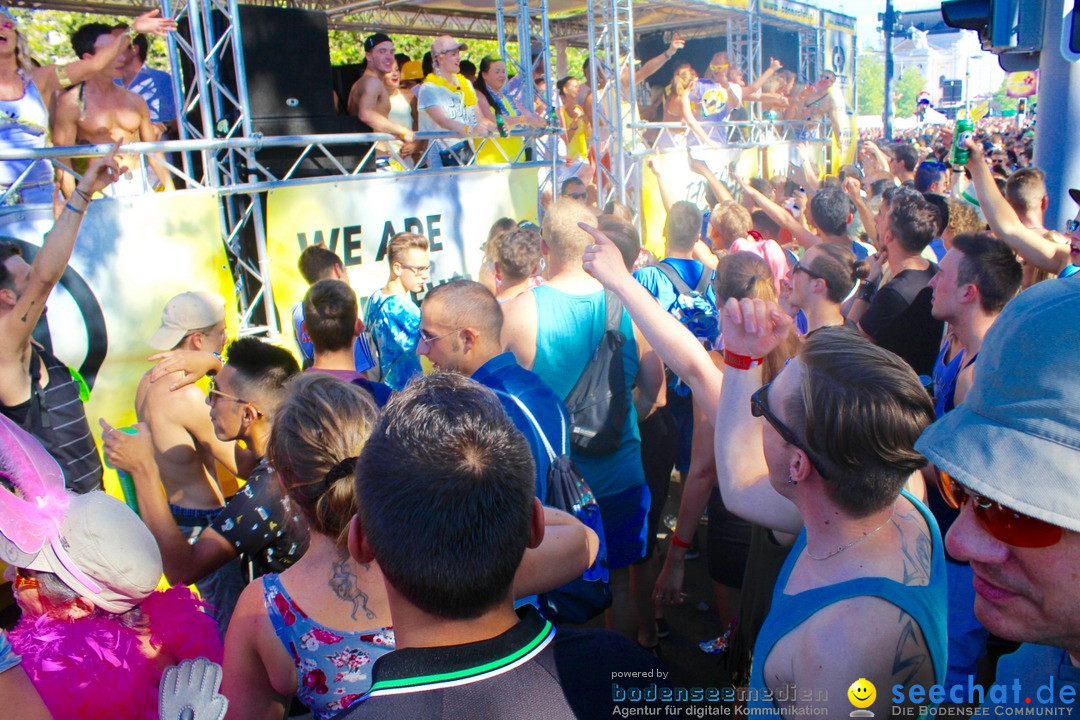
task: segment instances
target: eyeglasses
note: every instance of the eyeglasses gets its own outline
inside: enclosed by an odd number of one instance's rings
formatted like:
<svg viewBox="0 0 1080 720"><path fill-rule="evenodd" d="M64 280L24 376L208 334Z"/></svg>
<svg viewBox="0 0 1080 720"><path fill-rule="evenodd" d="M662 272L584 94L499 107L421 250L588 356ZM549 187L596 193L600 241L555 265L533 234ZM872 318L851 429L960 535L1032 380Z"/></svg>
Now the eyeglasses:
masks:
<svg viewBox="0 0 1080 720"><path fill-rule="evenodd" d="M36 577L31 577L25 574L23 569L17 567L13 581L13 590L20 591L32 589L37 589L39 586L39 582Z"/></svg>
<svg viewBox="0 0 1080 720"><path fill-rule="evenodd" d="M1080 227L1080 222L1074 219L1066 221L1066 233L1075 233Z"/></svg>
<svg viewBox="0 0 1080 720"><path fill-rule="evenodd" d="M821 275L816 273L806 266L801 263L801 261L797 261L792 268L792 278L796 272L802 272L815 279L825 279Z"/></svg>
<svg viewBox="0 0 1080 720"><path fill-rule="evenodd" d="M768 390L772 383L764 385L751 396L751 412L754 417L763 417L780 435L785 441L804 452L817 472L824 478L824 474L821 469L822 465L818 460L815 453L809 449L801 439L770 410L768 403Z"/></svg>
<svg viewBox="0 0 1080 720"><path fill-rule="evenodd" d="M404 264L405 263L398 263L401 268L409 270L416 274L429 274L432 265L417 266Z"/></svg>
<svg viewBox="0 0 1080 720"><path fill-rule="evenodd" d="M422 327L419 331L420 341L429 346L438 340L449 336L459 332L462 328L458 328L437 336L433 335Z"/></svg>
<svg viewBox="0 0 1080 720"><path fill-rule="evenodd" d="M264 415L258 408L254 407L253 403L236 396L225 393L217 389L217 385L215 380L211 380L208 392L208 401L211 405L215 404L218 398L230 400L239 404L251 405L258 416Z"/></svg>
<svg viewBox="0 0 1080 720"><path fill-rule="evenodd" d="M1025 548L1045 548L1056 544L1064 537L1064 528L1016 511L999 503L976 494L956 481L944 471L937 469L938 488L945 502L952 508L958 510L970 500L973 505L973 511L982 528L994 538L1009 545Z"/></svg>

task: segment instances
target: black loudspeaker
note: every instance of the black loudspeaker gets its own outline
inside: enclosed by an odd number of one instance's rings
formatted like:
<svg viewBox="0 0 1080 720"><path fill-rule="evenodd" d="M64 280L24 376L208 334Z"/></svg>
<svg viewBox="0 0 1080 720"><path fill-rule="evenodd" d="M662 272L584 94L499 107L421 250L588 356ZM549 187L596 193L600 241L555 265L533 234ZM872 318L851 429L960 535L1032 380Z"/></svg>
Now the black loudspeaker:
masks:
<svg viewBox="0 0 1080 720"><path fill-rule="evenodd" d="M962 102L963 98L963 79L945 80L942 84L942 95L941 104L950 104Z"/></svg>
<svg viewBox="0 0 1080 720"><path fill-rule="evenodd" d="M237 19L241 35L249 102L246 109L254 131L267 136L363 132L369 130L357 121L336 114L330 62L327 19L324 12L288 8L239 5ZM260 163L279 177L293 166L303 147L262 149L257 156ZM298 177L337 173L332 163L318 150L308 156L293 174ZM347 146L329 146L329 151L349 170L355 168L370 144L351 144ZM219 75L230 92L236 93L235 66L230 52L221 57ZM224 15L215 10L210 17L217 37L226 30ZM194 79L194 69L185 57L183 64L185 83L190 86ZM188 22L182 22L178 31L190 37ZM237 116L233 111L230 122ZM255 173L251 180L260 179Z"/></svg>
<svg viewBox="0 0 1080 720"><path fill-rule="evenodd" d="M348 115L347 104L350 92L353 86L364 73L365 63L354 63L352 64L336 65L331 68L333 89L339 101L338 110L338 115Z"/></svg>

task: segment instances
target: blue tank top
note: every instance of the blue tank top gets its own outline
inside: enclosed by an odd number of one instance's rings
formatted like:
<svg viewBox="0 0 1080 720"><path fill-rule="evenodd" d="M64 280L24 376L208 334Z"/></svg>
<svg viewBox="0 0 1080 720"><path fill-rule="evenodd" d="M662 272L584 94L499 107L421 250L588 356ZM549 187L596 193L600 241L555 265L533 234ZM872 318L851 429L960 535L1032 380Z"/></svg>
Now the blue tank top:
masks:
<svg viewBox="0 0 1080 720"><path fill-rule="evenodd" d="M46 147L49 139L48 133L49 119L45 104L34 83L20 73L24 84L23 96L15 100L0 100L0 147L25 149ZM36 162L29 174L19 186L27 188L44 183L51 183L53 179L52 165L49 161L9 160L0 162L0 186L9 186L26 170L29 165Z"/></svg>
<svg viewBox="0 0 1080 720"><path fill-rule="evenodd" d="M806 528L801 531L789 554L777 580L769 613L759 632L754 648L747 706L758 717L782 717L773 700L763 699L768 688L763 675L763 666L776 643L818 611L837 602L858 596L874 596L888 601L913 617L921 629L932 659L936 685L944 682L947 664L947 600L946 573L942 538L933 515L924 505L904 489L900 494L912 503L923 517L931 534L933 547L930 583L923 586L909 586L883 577L862 577L789 595L783 593L795 565L806 545ZM879 688L879 692L886 692L888 688Z"/></svg>
<svg viewBox="0 0 1080 720"><path fill-rule="evenodd" d="M933 380L935 411L935 417L939 419L954 408L954 399L958 374L963 364L963 359L965 352L962 348L947 365L944 360L950 348L950 344L946 343L939 353L935 363L932 376Z"/></svg>
<svg viewBox="0 0 1080 720"><path fill-rule="evenodd" d="M373 664L377 658L393 650L395 646L393 630L389 628L378 628L356 632L337 630L323 626L307 616L287 593L277 574L269 573L262 576L265 606L276 635L285 647L297 668L298 689L295 696L311 710L315 720L326 720L340 713L370 688Z"/></svg>
<svg viewBox="0 0 1080 720"><path fill-rule="evenodd" d="M606 329L605 295L603 290L586 295L571 295L545 285L532 289L537 307L537 331L536 354L532 370L544 380L564 402L580 377ZM630 317L624 308L620 330L627 339L622 348L625 385L627 396L628 408L619 449L605 457L585 457L571 452L572 459L598 497L610 496L645 483L640 454L640 437L637 425L637 416L632 401L632 389L638 372L639 358Z"/></svg>

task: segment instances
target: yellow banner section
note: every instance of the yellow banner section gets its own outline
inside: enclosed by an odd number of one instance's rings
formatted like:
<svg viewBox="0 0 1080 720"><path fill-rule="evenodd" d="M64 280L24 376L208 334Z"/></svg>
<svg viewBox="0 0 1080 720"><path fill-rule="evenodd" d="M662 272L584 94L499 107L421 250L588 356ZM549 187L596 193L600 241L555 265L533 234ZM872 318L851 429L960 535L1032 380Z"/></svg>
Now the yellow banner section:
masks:
<svg viewBox="0 0 1080 720"><path fill-rule="evenodd" d="M819 10L815 7L790 0L761 0L760 10L763 15L768 15L792 22L809 25L817 25L819 18Z"/></svg>
<svg viewBox="0 0 1080 720"><path fill-rule="evenodd" d="M701 0L707 4L722 7L745 10L749 9L749 0Z"/></svg>
<svg viewBox="0 0 1080 720"><path fill-rule="evenodd" d="M201 190L149 194L129 199L99 199L92 202L83 221L68 270L48 300L47 331L55 355L82 374L93 390L85 408L92 432L99 438L99 416L117 427L135 423L134 398L139 379L152 366L145 358L157 351L145 344L160 324L162 310L169 299L187 290L215 291L226 298L226 308L235 309L235 292L219 230L216 193ZM51 207L8 208L0 214L0 235L21 240L27 253L34 253L52 225ZM115 472L106 469L106 490L120 497ZM237 318L234 311L227 314L230 337L236 337Z"/></svg>
<svg viewBox="0 0 1080 720"><path fill-rule="evenodd" d="M856 18L831 12L823 9L821 13L824 26L827 30L834 30L854 35L856 32Z"/></svg>
<svg viewBox="0 0 1080 720"><path fill-rule="evenodd" d="M1008 73L1006 80L1006 85L1007 89L1006 96L1010 98L1028 98L1038 93L1038 70L1027 71Z"/></svg>
<svg viewBox="0 0 1080 720"><path fill-rule="evenodd" d="M296 265L302 249L319 241L341 257L358 297L367 297L385 284L389 270L384 257L388 242L396 233L408 231L425 235L430 241L433 285L457 277L475 277L482 260L481 247L493 222L502 217L536 222L538 177L536 168L449 171L439 174L392 177L369 174L358 178L274 189L267 196L267 231L268 253L272 263L271 280L275 301L288 335L293 305L301 301L308 288Z"/></svg>

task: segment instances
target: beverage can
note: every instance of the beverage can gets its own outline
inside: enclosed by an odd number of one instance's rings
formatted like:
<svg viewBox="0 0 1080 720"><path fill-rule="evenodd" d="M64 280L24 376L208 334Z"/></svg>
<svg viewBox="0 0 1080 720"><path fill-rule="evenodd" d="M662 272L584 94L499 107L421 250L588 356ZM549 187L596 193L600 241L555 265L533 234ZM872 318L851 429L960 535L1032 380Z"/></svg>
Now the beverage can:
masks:
<svg viewBox="0 0 1080 720"><path fill-rule="evenodd" d="M954 166L965 166L969 159L969 152L964 142L973 136L974 125L970 119L965 118L957 120L955 128L951 162Z"/></svg>

